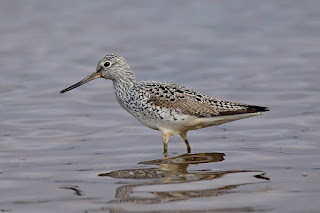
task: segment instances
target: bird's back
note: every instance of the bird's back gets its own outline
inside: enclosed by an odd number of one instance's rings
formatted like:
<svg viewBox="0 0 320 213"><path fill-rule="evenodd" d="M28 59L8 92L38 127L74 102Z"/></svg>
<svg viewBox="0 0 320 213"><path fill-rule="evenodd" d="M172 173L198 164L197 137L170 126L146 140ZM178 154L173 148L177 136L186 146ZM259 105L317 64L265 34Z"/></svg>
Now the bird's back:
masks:
<svg viewBox="0 0 320 213"><path fill-rule="evenodd" d="M175 125L186 126L190 129L196 129L228 122L261 114L261 112L268 111L268 109L264 107L243 104L224 101L212 98L194 90L174 84L151 81L141 81L136 83L135 88L135 95L139 103L132 104L137 107L131 112L135 117L150 128L157 129L159 125L169 125L172 129Z"/></svg>

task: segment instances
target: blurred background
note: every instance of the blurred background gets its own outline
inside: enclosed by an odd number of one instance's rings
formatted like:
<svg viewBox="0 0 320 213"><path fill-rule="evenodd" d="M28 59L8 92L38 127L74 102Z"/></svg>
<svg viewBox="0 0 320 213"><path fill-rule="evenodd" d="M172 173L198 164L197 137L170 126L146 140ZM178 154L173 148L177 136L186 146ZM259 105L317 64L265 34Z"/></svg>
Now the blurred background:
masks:
<svg viewBox="0 0 320 213"><path fill-rule="evenodd" d="M256 1L252 0L208 1L175 0L153 1L145 0L123 1L3 0L0 4L0 98L0 207L1 211L24 212L211 212L316 212L320 210L319 198L320 158L319 133L320 121L320 71L320 2L309 0ZM112 82L101 78L63 95L59 91L75 83L95 71L96 65L102 56L112 53L120 54L127 60L138 80L153 80L179 84L195 89L218 99L270 107L270 112L265 115L222 125L189 132L189 138L194 158L205 155L207 159L197 163L186 160L182 167L173 161L163 161L161 133L143 126L119 106L113 94ZM173 137L169 143L169 157L185 159L185 145L181 138ZM142 172L147 175L150 171L161 174L141 180L142 176L131 176ZM138 163L162 158L153 166ZM132 175L123 177L122 169ZM210 193L202 190L210 187ZM113 175L99 175L109 173Z"/></svg>

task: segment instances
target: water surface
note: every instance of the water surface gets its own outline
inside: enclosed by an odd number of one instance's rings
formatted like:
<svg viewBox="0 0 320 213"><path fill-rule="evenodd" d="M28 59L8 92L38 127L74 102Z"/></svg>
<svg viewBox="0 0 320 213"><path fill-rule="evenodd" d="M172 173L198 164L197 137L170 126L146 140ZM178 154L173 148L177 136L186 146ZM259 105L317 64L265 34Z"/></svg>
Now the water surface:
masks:
<svg viewBox="0 0 320 213"><path fill-rule="evenodd" d="M319 66L320 3L316 1L147 1L87 1L81 0L76 2L31 0L27 1L7 0L0 4L0 62L1 66L0 97L0 210L6 212L236 212L319 212L320 148L319 144L320 132L320 77ZM270 107L271 111L265 115L190 132L189 137L192 153L187 155L185 144L179 136L172 137L169 143L169 159L164 159L162 153L162 140L159 132L144 127L117 104L113 93L112 82L101 79L96 80L63 95L57 93L93 72L99 59L107 53L118 53L125 57L139 80L154 80L180 84L195 89L215 98Z"/></svg>

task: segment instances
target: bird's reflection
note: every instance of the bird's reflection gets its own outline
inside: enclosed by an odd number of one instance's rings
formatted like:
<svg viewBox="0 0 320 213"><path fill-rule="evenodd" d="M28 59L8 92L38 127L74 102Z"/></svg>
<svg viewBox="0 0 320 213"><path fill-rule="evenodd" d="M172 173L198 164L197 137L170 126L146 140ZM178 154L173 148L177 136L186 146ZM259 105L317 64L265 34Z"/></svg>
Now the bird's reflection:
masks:
<svg viewBox="0 0 320 213"><path fill-rule="evenodd" d="M139 164L150 165L159 165L159 168L145 168L120 170L99 174L99 176L104 176L125 179L141 179L145 181L134 184L128 184L118 187L116 191L115 199L108 203L136 203L140 204L169 202L188 199L198 197L207 197L230 193L230 189L235 188L241 185L266 181L269 179L262 171L244 170L214 171L208 170L188 170L188 166L192 164L199 164L219 162L224 160L225 153L197 153L195 154L184 154L179 156L161 159L140 162ZM228 181L217 181L224 179Z"/></svg>

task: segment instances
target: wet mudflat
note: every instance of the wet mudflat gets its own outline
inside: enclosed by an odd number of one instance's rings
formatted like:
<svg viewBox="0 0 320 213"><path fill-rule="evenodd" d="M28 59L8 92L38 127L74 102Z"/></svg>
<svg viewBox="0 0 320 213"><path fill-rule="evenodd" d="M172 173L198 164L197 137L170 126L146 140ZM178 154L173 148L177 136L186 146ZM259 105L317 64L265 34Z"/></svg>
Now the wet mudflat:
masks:
<svg viewBox="0 0 320 213"><path fill-rule="evenodd" d="M320 134L320 77L319 66L320 3L313 1L270 1L266 2L246 1L95 1L80 1L76 3L61 1L21 1L11 0L0 3L0 60L1 68L0 97L0 211L5 212L319 212L320 148L319 142ZM125 57L139 80L154 80L180 84L195 89L215 98L270 107L270 111L265 115L190 132L189 137L192 153L187 155L185 145L180 136L172 137L169 143L169 159L162 156L162 141L160 133L143 126L119 106L113 94L112 82L100 79L62 95L57 93L93 72L99 59L106 53L118 53Z"/></svg>

